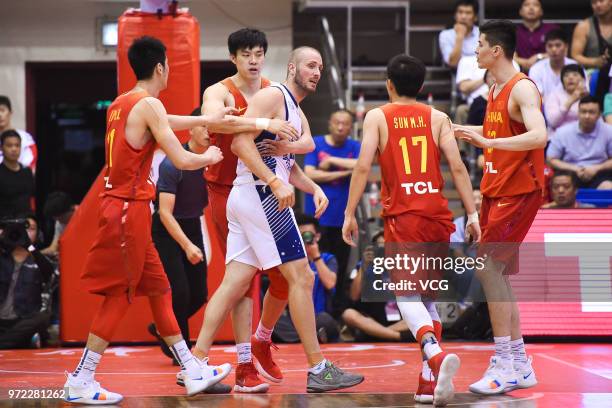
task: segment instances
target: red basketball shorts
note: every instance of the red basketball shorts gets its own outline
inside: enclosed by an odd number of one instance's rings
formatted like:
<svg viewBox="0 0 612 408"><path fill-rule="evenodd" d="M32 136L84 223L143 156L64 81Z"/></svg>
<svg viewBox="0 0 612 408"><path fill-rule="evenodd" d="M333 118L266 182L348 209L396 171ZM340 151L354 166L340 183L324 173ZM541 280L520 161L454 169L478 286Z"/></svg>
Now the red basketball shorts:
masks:
<svg viewBox="0 0 612 408"><path fill-rule="evenodd" d="M440 262L436 260L443 260L448 257L450 236L455 228L451 220L435 220L408 213L384 217L385 256L394 258L407 256L415 259L420 258L422 262L428 262L415 269L408 270L403 268L396 268L390 271L391 281L397 283L401 281L414 282L413 290L395 290L396 296L410 296L418 294L432 299L436 297L435 291L431 290L429 285L424 288L422 284L430 280L442 280L442 270L438 268Z"/></svg>
<svg viewBox="0 0 612 408"><path fill-rule="evenodd" d="M538 190L520 195L505 197L483 197L480 218L480 225L482 230L481 249L480 253L485 252L493 255L494 260L505 264L504 274L514 274L518 272L518 249L528 232L542 203L542 190Z"/></svg>
<svg viewBox="0 0 612 408"><path fill-rule="evenodd" d="M84 286L90 293L105 295L114 295L127 294L129 299L135 296L151 296L163 294L170 289L170 285L151 237L151 212L148 200L132 201L107 196L102 199L100 208L96 236L93 244L86 256L85 265L81 278Z"/></svg>

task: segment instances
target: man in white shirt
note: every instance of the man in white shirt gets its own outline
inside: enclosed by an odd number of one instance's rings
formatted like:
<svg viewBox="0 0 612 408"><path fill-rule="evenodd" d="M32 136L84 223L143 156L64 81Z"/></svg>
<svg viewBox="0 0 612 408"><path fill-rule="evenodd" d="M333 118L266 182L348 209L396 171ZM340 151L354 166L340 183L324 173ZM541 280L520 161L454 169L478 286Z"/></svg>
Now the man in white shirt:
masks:
<svg viewBox="0 0 612 408"><path fill-rule="evenodd" d="M565 65L576 64L574 60L566 57L568 49L568 38L562 30L558 29L548 32L545 37L546 58L542 59L534 64L529 71L529 76L536 84L543 98L544 98L561 85L561 81L560 72Z"/></svg>
<svg viewBox="0 0 612 408"><path fill-rule="evenodd" d="M456 68L460 60L464 56L474 56L478 41L479 35L479 30L476 25L478 14L478 3L474 0L457 0L455 7L455 23L453 27L440 32L439 37L439 45L444 63L452 68Z"/></svg>
<svg viewBox="0 0 612 408"><path fill-rule="evenodd" d="M468 110L475 98L481 95L484 99L488 98L489 87L485 82L485 74L486 70L479 68L476 56L463 56L459 62L456 75L456 84L458 89L467 101L467 107L461 108L466 105L460 105L457 110L455 122L461 124L466 122ZM518 63L513 61L514 68L520 70Z"/></svg>
<svg viewBox="0 0 612 408"><path fill-rule="evenodd" d="M20 129L15 129L21 138L21 153L18 161L25 167L30 167L34 173L35 169L37 156L37 150L35 142L32 136L24 130ZM0 133L4 132L5 130L12 129L11 123L12 107L10 99L6 96L0 94ZM3 156L0 150L0 161L2 161Z"/></svg>

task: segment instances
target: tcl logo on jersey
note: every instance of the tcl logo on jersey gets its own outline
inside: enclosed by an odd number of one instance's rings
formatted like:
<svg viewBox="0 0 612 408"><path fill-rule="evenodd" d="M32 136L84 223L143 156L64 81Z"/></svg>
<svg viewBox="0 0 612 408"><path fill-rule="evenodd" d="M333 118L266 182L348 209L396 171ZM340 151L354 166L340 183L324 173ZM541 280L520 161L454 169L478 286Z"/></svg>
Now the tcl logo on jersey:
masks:
<svg viewBox="0 0 612 408"><path fill-rule="evenodd" d="M431 193L438 193L439 189L433 187L431 180L427 182L420 181L413 183L412 182L406 183L402 183L401 185L405 190L408 195L412 194L412 192L419 195Z"/></svg>

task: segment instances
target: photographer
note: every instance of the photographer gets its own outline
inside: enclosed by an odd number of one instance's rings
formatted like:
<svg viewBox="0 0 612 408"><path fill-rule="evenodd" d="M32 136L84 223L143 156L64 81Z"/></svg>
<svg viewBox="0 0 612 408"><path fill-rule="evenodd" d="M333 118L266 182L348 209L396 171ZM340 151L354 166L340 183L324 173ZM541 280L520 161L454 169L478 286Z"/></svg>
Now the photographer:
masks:
<svg viewBox="0 0 612 408"><path fill-rule="evenodd" d="M352 305L343 312L342 317L346 325L352 329L355 334L355 340L360 341L401 341L408 342L413 340L412 336L405 322L401 319L397 322L393 323L387 319L386 306L386 302L362 302L362 282L365 277L364 275L371 272L371 267L375 254L375 247L383 248L384 244L384 240L383 231L380 231L372 237L372 245L366 247L363 253L362 258L350 275L351 281L349 295Z"/></svg>
<svg viewBox="0 0 612 408"><path fill-rule="evenodd" d="M34 334L39 333L44 337L48 326L49 316L48 305L43 309L43 294L46 286L54 276L53 266L43 255L33 247L32 243L36 242L38 231L37 223L33 216L28 215L22 218L0 221L0 349L6 349L28 347Z"/></svg>
<svg viewBox="0 0 612 408"><path fill-rule="evenodd" d="M295 216L304 244L310 268L314 272L313 299L318 339L320 343L335 342L339 336L339 328L331 314L332 308L332 297L336 289L338 263L334 255L326 252L321 252L318 243L321 237L317 218L296 212ZM276 341L286 343L298 342L299 338L289 314L286 309L274 328L273 337Z"/></svg>

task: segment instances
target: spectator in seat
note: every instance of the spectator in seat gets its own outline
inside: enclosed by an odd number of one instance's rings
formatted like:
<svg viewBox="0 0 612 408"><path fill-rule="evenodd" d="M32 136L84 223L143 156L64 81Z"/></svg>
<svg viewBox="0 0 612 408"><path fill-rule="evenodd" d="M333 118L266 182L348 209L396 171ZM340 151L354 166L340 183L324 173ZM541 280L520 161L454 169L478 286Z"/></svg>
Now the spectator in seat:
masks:
<svg viewBox="0 0 612 408"><path fill-rule="evenodd" d="M561 29L549 31L546 35L546 58L535 63L529 70L529 76L536 84L544 100L555 90L561 86L561 72L564 66L577 63L572 59L567 57L568 46L566 34Z"/></svg>
<svg viewBox="0 0 612 408"><path fill-rule="evenodd" d="M601 68L609 64L610 58L610 52L609 48L612 44L612 0L591 0L591 4L593 11L593 15L583 20L576 25L573 34L571 53L571 57L581 65L588 68Z"/></svg>
<svg viewBox="0 0 612 408"><path fill-rule="evenodd" d="M580 100L578 110L578 120L565 125L558 129L547 150L547 157L552 167L556 170L565 170L574 172L579 179L578 188L612 189L612 126L601 121L601 110L597 101L592 96L585 96Z"/></svg>
<svg viewBox="0 0 612 408"><path fill-rule="evenodd" d="M484 83L487 87L485 93L482 87L483 92L476 96L469 107L469 109L466 123L469 125L480 126L484 123L485 116L489 90L495 81L489 70L486 70L484 74Z"/></svg>
<svg viewBox="0 0 612 408"><path fill-rule="evenodd" d="M545 115L548 123L549 129L553 132L563 125L578 120L578 105L580 100L589 94L586 85L586 78L583 70L578 64L571 64L566 66L561 70L562 86L556 89L545 98L544 105ZM549 140L553 139L553 133L549 132Z"/></svg>
<svg viewBox="0 0 612 408"><path fill-rule="evenodd" d="M486 108L486 99L488 98L489 86L495 82L494 78L490 75L487 83L485 78L486 70L478 67L477 57L473 56L467 56L461 58L457 69L456 80L457 87L467 101L467 105L460 105L457 109L455 123L459 124L463 124L467 123L467 116L472 105L475 99L481 96L485 99L485 110ZM513 61L513 64L518 71L520 69L517 63Z"/></svg>
<svg viewBox="0 0 612 408"><path fill-rule="evenodd" d="M609 74L611 66L612 26L612 0L591 0L591 4L593 11L593 15L577 24L574 31L571 56L584 67L597 69L596 81L591 88L591 93L602 106L604 102L605 95L610 92L610 78Z"/></svg>
<svg viewBox="0 0 612 408"><path fill-rule="evenodd" d="M552 176L551 187L552 202L544 204L541 208L553 209L594 208L594 205L587 203L582 203L576 200L578 180L575 172L564 170L559 170Z"/></svg>
<svg viewBox="0 0 612 408"><path fill-rule="evenodd" d="M351 247L344 243L341 231L344 219L344 210L347 204L351 173L356 163L360 148L360 143L355 140L348 139L352 128L353 118L351 112L340 110L331 114L329 121L329 134L314 137L315 149L304 158L305 174L322 187L330 202L328 207L319 220L321 235L320 247L324 251L335 255L338 265L338 280L335 301L335 308L344 310L346 298L345 291L346 271ZM315 212L314 203L311 195L305 195L305 213L311 215Z"/></svg>
<svg viewBox="0 0 612 408"><path fill-rule="evenodd" d="M0 166L0 218L9 218L14 217L19 214L32 213L34 194L35 194L34 179L31 169L25 166L18 161L21 153L21 138L17 130L9 129L0 134L0 145L3 156Z"/></svg>
<svg viewBox="0 0 612 408"><path fill-rule="evenodd" d="M31 249L31 244L35 243L38 234L37 223L33 216L29 215L23 218L28 222L21 225L1 225L0 248L0 349L7 349L31 347L33 337L37 332L44 340L50 315L48 310L43 310L43 293L46 285L52 278L54 271L50 262L39 252ZM13 232L7 234L13 239L8 239L5 232L9 229Z"/></svg>
<svg viewBox="0 0 612 408"><path fill-rule="evenodd" d="M543 11L541 0L523 0L519 12L523 22L517 26L516 60L526 73L536 62L543 60L547 56L544 54L545 48L545 39L548 33L554 30L558 30L559 26L555 24L542 23Z"/></svg>
<svg viewBox="0 0 612 408"><path fill-rule="evenodd" d="M342 318L344 322L356 335L356 341L370 341L374 340L383 341L414 341L403 318L396 322L392 322L388 320L386 312L386 302L362 302L362 283L366 274L373 273L371 267L375 254L375 247L384 247L384 238L383 231L380 231L372 237L372 244L366 247L359 262L351 274L351 282L349 292L351 304L342 314Z"/></svg>
<svg viewBox="0 0 612 408"><path fill-rule="evenodd" d="M31 134L21 129L15 129L21 138L21 152L18 160L23 166L31 168L33 172L35 171L37 158L37 148L34 139ZM13 129L11 124L12 114L12 107L10 99L6 96L0 94L0 133L1 133L9 129ZM3 153L0 151L0 160L2 159Z"/></svg>
<svg viewBox="0 0 612 408"><path fill-rule="evenodd" d="M479 35L479 29L476 25L478 17L478 3L474 0L459 0L455 2L454 27L439 32L439 45L443 61L447 65L452 68L456 68L461 58L465 56L475 56L475 51L477 46Z"/></svg>
<svg viewBox="0 0 612 408"><path fill-rule="evenodd" d="M60 238L73 215L78 207L72 200L67 193L61 191L57 191L52 193L48 196L43 210L45 217L53 219L54 223L54 233L52 241L48 247L41 250L44 255L56 257L58 255Z"/></svg>

